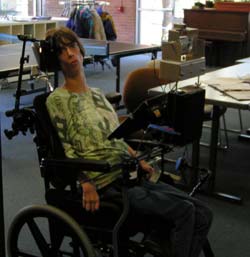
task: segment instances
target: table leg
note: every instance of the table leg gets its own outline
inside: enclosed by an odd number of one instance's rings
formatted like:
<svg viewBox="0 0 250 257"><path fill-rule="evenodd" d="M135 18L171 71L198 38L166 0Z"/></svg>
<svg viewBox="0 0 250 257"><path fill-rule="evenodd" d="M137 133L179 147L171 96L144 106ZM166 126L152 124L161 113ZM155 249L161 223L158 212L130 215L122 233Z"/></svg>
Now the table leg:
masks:
<svg viewBox="0 0 250 257"><path fill-rule="evenodd" d="M1 135L2 137L1 130L1 112L0 114L0 213L1 211L0 216L0 256L6 256L5 251L5 232L4 219L3 196L3 192L2 169L2 156L1 139Z"/></svg>
<svg viewBox="0 0 250 257"><path fill-rule="evenodd" d="M246 142L250 142L250 129L249 127L246 131L246 133L241 133L238 137L239 140Z"/></svg>
<svg viewBox="0 0 250 257"><path fill-rule="evenodd" d="M216 175L217 155L217 147L218 141L219 125L220 113L219 106L213 106L213 112L212 127L210 144L209 161L209 168L211 172L211 177L210 175L208 186L208 190L209 194L210 194L218 198L219 198L233 202L237 203L241 203L242 199L240 197L220 192L215 192L215 183Z"/></svg>
<svg viewBox="0 0 250 257"><path fill-rule="evenodd" d="M152 51L151 61L152 60L156 60L157 58L157 52L159 51Z"/></svg>
<svg viewBox="0 0 250 257"><path fill-rule="evenodd" d="M195 140L192 145L192 167L190 172L191 172L189 185L190 189L194 187L198 182L199 174L199 167L200 149L200 140Z"/></svg>
<svg viewBox="0 0 250 257"><path fill-rule="evenodd" d="M115 59L116 57L116 92L120 92L120 57L116 56Z"/></svg>

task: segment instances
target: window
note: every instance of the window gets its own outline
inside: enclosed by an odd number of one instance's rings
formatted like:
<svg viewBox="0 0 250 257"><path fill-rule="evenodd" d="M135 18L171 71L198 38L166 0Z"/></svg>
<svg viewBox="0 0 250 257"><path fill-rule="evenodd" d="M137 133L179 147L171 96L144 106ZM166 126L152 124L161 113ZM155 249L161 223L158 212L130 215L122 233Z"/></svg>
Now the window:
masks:
<svg viewBox="0 0 250 257"><path fill-rule="evenodd" d="M28 16L28 0L0 0L1 14L2 18L10 18L10 20L12 16L18 16L16 15L23 16ZM6 17L3 17L4 16Z"/></svg>
<svg viewBox="0 0 250 257"><path fill-rule="evenodd" d="M194 0L187 0L189 1L183 0L175 0L175 6L174 17L177 18L183 18L184 12L183 14L183 9L187 9L192 7L196 1ZM200 2L202 2L201 0Z"/></svg>
<svg viewBox="0 0 250 257"><path fill-rule="evenodd" d="M137 0L137 35L136 39L137 43L146 44L161 44L161 41L167 38L168 30L172 28L173 23L182 22L183 16L183 9L192 7L195 1L196 0Z"/></svg>

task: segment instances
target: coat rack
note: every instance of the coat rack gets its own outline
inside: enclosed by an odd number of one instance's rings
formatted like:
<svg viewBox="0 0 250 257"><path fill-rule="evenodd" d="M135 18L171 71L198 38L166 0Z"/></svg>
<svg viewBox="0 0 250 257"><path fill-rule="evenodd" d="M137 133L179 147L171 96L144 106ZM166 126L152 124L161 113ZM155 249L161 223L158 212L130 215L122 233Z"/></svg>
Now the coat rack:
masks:
<svg viewBox="0 0 250 257"><path fill-rule="evenodd" d="M81 5L85 6L83 5L95 6L97 5L102 6L106 6L110 5L110 2L103 0L105 1L91 0L82 0L78 1L71 1L71 6L79 6Z"/></svg>
<svg viewBox="0 0 250 257"><path fill-rule="evenodd" d="M92 0L82 0L76 1L66 0L64 1L59 1L59 5L60 4L64 5L64 8L61 14L62 17L69 17L71 12L71 7L82 6L87 6L85 5L94 6L98 5L101 6L109 6L110 4L111 3L105 0L104 1Z"/></svg>

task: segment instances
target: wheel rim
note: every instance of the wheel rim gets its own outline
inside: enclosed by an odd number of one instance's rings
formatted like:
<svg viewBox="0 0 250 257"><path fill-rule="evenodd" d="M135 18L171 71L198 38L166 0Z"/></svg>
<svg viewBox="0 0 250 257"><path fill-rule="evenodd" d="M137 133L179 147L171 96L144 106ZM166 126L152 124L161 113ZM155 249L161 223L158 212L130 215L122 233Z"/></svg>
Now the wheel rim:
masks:
<svg viewBox="0 0 250 257"><path fill-rule="evenodd" d="M18 257L22 256L27 257L38 257L74 256L80 256L80 252L84 257L95 257L95 252L86 233L81 229L79 225L74 219L64 212L54 207L47 205L33 205L24 208L17 214L12 223L9 230L7 242L9 257ZM39 255L34 255L29 251L22 251L20 246L19 238L26 229L35 244L35 249L39 251ZM69 246L67 251L61 248L63 245L64 238L72 239L71 249ZM57 231L52 231L52 229L46 229L40 223L46 219L49 228L53 225L57 226ZM45 238L49 235L49 239ZM72 250L72 254L69 252Z"/></svg>

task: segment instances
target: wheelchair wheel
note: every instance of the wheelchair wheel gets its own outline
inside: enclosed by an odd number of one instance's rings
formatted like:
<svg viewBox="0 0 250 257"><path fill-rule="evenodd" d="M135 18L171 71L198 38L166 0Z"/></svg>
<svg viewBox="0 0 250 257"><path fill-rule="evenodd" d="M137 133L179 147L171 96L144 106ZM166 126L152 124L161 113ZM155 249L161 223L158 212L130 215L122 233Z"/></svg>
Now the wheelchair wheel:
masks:
<svg viewBox="0 0 250 257"><path fill-rule="evenodd" d="M16 215L10 227L8 235L7 244L9 257L53 257L70 256L79 257L77 256L86 257L95 257L96 253L90 242L88 237L84 231L80 227L76 221L64 212L54 207L47 205L33 205L24 208Z"/></svg>

